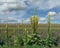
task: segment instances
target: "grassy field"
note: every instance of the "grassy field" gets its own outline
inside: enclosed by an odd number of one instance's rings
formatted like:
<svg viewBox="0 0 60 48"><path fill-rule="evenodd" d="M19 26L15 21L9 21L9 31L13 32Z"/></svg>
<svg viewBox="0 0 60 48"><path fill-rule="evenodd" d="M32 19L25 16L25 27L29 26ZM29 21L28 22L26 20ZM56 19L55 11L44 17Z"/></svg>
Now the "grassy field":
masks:
<svg viewBox="0 0 60 48"><path fill-rule="evenodd" d="M32 30L31 25L27 25L29 24L25 25L18 24L20 25L14 24L9 24L8 27L8 31L11 32L15 30L15 32L19 25L19 32L22 32L24 27L25 26L26 26L27 30L30 32L31 32L31 28ZM59 35L60 33L60 24L52 24L51 27L51 32L52 32L57 35ZM38 28L37 32L39 33L43 33L42 32L44 33L48 31L48 25L46 24L40 24L39 23ZM1 25L3 24L0 24L0 32L4 32L6 27L6 25L5 24Z"/></svg>
<svg viewBox="0 0 60 48"><path fill-rule="evenodd" d="M19 27L19 33L22 34L23 34L24 30L24 26L26 26L27 30L29 33L32 32L32 28L31 25L27 24L25 25L26 24L21 25L23 24L9 24L8 26L8 30L9 34L11 32L17 32L18 25ZM55 36L60 36L60 24L52 24L51 27L51 32L55 38ZM45 35L46 35L47 30L48 32L48 25L46 24L40 24L39 23L37 32L41 34L40 35L44 36ZM5 27L6 29L6 25L4 24L0 24L0 32L5 32L6 31Z"/></svg>
<svg viewBox="0 0 60 48"><path fill-rule="evenodd" d="M31 33L32 32L32 28L31 25L27 24L22 24L24 25L20 24L9 24L8 27L8 31L9 33L8 34L13 36L14 35L18 35L16 34L23 35L24 35L24 26L26 26L28 32ZM46 24L39 24L38 27L37 32L42 36L40 37L45 37L47 33L48 29L48 25ZM54 37L60 36L60 24L53 24L51 25L51 29L52 37L56 38ZM5 36L7 35L4 35L6 30L5 27L6 29L6 25L4 24L0 24L0 35L1 39L3 35L3 38ZM59 47L53 47L55 48L59 48L60 46L60 42L58 46ZM19 32L17 28L19 27Z"/></svg>

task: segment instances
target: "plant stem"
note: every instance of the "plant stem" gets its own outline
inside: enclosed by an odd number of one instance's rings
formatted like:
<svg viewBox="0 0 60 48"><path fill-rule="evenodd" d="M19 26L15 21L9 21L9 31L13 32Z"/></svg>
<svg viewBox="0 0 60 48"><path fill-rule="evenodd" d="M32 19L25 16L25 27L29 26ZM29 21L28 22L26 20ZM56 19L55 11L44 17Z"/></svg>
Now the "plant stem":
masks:
<svg viewBox="0 0 60 48"><path fill-rule="evenodd" d="M8 43L8 22L6 25L6 29L7 37L7 45Z"/></svg>
<svg viewBox="0 0 60 48"><path fill-rule="evenodd" d="M25 45L27 45L27 31L25 26Z"/></svg>
<svg viewBox="0 0 60 48"><path fill-rule="evenodd" d="M48 36L49 38L51 33L51 29L50 18L50 13L48 13Z"/></svg>

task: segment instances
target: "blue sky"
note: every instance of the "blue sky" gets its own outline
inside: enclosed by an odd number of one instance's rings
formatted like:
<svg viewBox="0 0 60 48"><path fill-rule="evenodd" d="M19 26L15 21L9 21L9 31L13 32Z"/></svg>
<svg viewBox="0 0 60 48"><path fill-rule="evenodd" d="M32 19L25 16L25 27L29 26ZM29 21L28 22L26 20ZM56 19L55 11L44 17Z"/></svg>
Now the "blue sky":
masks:
<svg viewBox="0 0 60 48"><path fill-rule="evenodd" d="M39 23L42 24L46 24L47 22L48 14L47 16L48 12L50 12L51 18L51 23L54 24L60 24L60 0L0 0L0 23L22 23L23 18L24 19L24 23L29 23L29 18L34 15L34 7L36 7L36 14L39 18Z"/></svg>

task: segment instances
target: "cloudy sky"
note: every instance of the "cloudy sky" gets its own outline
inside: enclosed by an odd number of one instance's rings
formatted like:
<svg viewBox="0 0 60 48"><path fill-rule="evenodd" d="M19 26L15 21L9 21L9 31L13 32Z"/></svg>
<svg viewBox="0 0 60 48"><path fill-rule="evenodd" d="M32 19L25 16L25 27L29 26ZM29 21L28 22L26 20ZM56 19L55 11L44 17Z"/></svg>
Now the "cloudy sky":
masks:
<svg viewBox="0 0 60 48"><path fill-rule="evenodd" d="M24 18L24 23L29 23L29 18L34 15L34 7L36 7L36 14L39 18L39 23L44 24L48 23L47 22L48 14L47 16L48 12L50 12L51 18L51 23L54 24L60 24L60 0L0 0L0 23L21 23Z"/></svg>

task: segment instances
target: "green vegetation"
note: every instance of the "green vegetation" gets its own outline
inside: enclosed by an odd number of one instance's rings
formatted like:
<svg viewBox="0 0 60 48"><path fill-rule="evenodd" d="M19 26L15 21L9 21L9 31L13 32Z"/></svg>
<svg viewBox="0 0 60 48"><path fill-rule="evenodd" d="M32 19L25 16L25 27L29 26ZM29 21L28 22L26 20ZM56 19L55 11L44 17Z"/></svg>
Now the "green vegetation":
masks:
<svg viewBox="0 0 60 48"><path fill-rule="evenodd" d="M46 30L48 30L46 34L48 34L44 37L41 37L41 33L40 35L37 31L38 27L38 17L36 16L31 17L30 19L30 23L32 27L32 30L31 28L32 31L31 30L29 34L29 31L26 29L28 29L26 25L24 23L23 25L24 27L19 27L19 25L17 25L17 28L13 29L10 33L9 31L9 27L7 23L6 26L4 27L6 27L4 32L1 32L0 35L0 48L57 48L58 45L60 41L59 42L60 38L59 36L58 36L54 38L52 36L51 29L50 18L50 14L48 14L48 29ZM22 31L21 32L23 31L23 34L20 34L20 28L21 28ZM40 32L41 32L41 31L40 30Z"/></svg>

